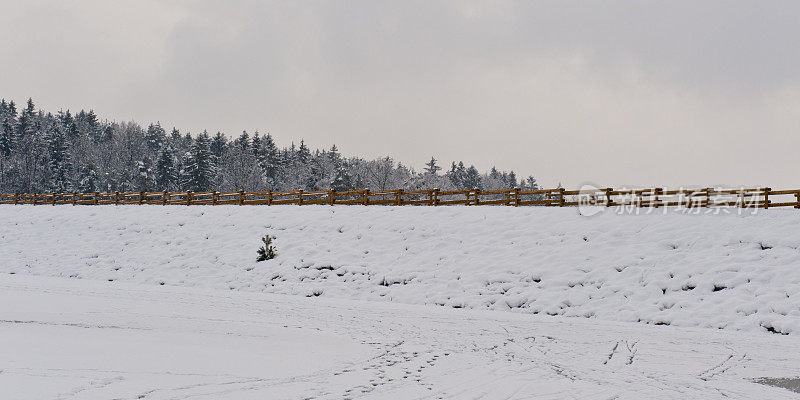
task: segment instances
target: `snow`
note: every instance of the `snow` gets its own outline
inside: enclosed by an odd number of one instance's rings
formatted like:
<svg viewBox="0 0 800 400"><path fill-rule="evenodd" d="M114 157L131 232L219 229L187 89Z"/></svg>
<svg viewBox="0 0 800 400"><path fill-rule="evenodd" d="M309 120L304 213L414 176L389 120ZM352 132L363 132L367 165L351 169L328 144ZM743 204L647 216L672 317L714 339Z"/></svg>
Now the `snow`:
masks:
<svg viewBox="0 0 800 400"><path fill-rule="evenodd" d="M762 210L756 215L686 215L675 212L646 215L617 215L609 212L585 218L573 208L451 207L267 206L118 206L0 206L0 272L313 296L442 305L447 307L518 311L523 313L587 317L607 320L793 334L800 328L800 236L797 231L800 215L794 210ZM274 235L278 258L256 264L256 251L264 234Z"/></svg>
<svg viewBox="0 0 800 400"><path fill-rule="evenodd" d="M710 329L658 326L480 310L456 310L439 307L190 288L16 275L0 275L0 392L9 399L318 399L458 399L661 398L790 399L796 393L754 382L760 377L800 376L800 341L797 337Z"/></svg>
<svg viewBox="0 0 800 400"><path fill-rule="evenodd" d="M229 385L238 380L243 384L259 381L256 377L269 377L270 382L286 381L375 356L375 351L344 336L270 323L262 324L231 318L233 305L226 297L212 294L158 291L130 286L112 288L90 283L70 283L21 277L2 280L3 319L0 330L5 345L0 350L3 371L0 375L0 388L23 393L33 399L68 397L82 393L78 398L151 397L148 388L163 385ZM259 319L272 319L275 310L261 310ZM234 306L250 310L251 306L241 301ZM182 391L190 394L193 389L187 388Z"/></svg>
<svg viewBox="0 0 800 400"><path fill-rule="evenodd" d="M794 388L800 374L798 225L800 215L791 210L763 210L755 215L686 215L676 212L646 215L578 215L575 209L490 207L154 206L0 206L0 398L27 399L489 399L792 398L798 394L772 385ZM274 235L278 258L256 264L256 251L264 234Z"/></svg>

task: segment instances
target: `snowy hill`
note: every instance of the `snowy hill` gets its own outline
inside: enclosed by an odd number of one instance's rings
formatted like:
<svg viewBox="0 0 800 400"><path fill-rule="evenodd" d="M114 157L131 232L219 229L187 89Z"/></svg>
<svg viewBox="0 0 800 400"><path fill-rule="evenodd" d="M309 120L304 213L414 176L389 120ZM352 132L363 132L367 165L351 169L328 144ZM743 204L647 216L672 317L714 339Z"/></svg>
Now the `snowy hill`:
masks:
<svg viewBox="0 0 800 400"><path fill-rule="evenodd" d="M276 293L440 305L447 307L503 310L648 323L796 334L800 327L800 214L793 210L762 210L756 215L684 215L677 213L645 215L618 215L607 213L589 217L577 215L577 209L484 207L425 207L297 206L245 207L112 206L82 207L58 206L0 206L0 272ZM256 264L256 251L264 234L274 235L278 258Z"/></svg>

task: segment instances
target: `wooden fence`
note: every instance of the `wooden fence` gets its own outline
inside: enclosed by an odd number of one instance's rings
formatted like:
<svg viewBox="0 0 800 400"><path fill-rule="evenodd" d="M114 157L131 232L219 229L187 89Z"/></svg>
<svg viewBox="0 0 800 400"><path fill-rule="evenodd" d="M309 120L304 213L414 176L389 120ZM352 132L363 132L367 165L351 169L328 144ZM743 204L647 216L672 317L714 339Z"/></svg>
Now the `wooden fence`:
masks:
<svg viewBox="0 0 800 400"><path fill-rule="evenodd" d="M222 192L211 191L205 192L166 192L62 193L0 194L0 204L65 205L253 205L414 205L440 206L445 205L568 206L643 207L653 208L666 207L711 207L765 208L788 207L800 208L800 189L784 190L774 190L770 188L750 188L732 189L710 188L668 190L663 188L620 190L609 188L582 190L549 189L529 190L515 188L499 190L463 190L443 191L436 189L408 191L400 189L379 191L359 190L341 192L331 191L266 191L246 192L242 191Z"/></svg>

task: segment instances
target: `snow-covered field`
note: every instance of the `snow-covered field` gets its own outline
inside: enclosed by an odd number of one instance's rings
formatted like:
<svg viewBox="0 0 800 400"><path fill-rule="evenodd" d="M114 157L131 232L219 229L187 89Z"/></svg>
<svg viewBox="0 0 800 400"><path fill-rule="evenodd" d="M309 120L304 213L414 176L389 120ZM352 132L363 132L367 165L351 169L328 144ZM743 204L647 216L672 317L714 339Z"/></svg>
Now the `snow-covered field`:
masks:
<svg viewBox="0 0 800 400"><path fill-rule="evenodd" d="M698 328L684 328L490 311L460 310L400 304L134 284L11 275L1 275L0 280L0 398L17 400L64 399L501 399L712 399L796 399L797 393L752 382L753 377L800 376L800 341L796 337Z"/></svg>
<svg viewBox="0 0 800 400"><path fill-rule="evenodd" d="M587 317L648 323L790 333L800 329L800 215L796 210L768 210L755 215L617 215L610 213L588 217L579 216L574 208L455 207L259 206L118 206L89 207L56 206L0 206L0 272L317 296L442 305L447 307L521 311L525 313ZM264 234L274 235L278 258L256 264L256 251Z"/></svg>
<svg viewBox="0 0 800 400"><path fill-rule="evenodd" d="M790 398L797 393L752 382L760 378L800 377L800 231L800 214L793 210L771 210L754 215L601 215L582 217L572 208L288 206L257 207L61 206L0 206L0 398L24 399L353 398ZM262 235L274 235L278 258L256 264L254 260Z"/></svg>

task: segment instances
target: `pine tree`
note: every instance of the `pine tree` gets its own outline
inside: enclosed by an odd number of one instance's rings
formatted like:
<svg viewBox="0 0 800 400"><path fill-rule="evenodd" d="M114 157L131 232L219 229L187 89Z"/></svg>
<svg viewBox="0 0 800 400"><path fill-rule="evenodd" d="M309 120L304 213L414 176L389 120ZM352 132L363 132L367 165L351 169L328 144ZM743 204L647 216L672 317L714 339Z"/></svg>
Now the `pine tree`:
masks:
<svg viewBox="0 0 800 400"><path fill-rule="evenodd" d="M531 190L539 190L539 186L536 180L533 176L529 176L526 180L526 187Z"/></svg>
<svg viewBox="0 0 800 400"><path fill-rule="evenodd" d="M263 138L263 158L261 162L261 165L267 178L273 181L276 179L277 174L277 170L280 164L279 153L273 139L268 132Z"/></svg>
<svg viewBox="0 0 800 400"><path fill-rule="evenodd" d="M77 114L75 116L75 121L80 133L91 138L95 141L98 142L102 140L102 131L100 128L100 124L93 110L87 111L82 110Z"/></svg>
<svg viewBox="0 0 800 400"><path fill-rule="evenodd" d="M166 191L174 190L176 187L177 179L177 175L175 163L175 157L174 152L171 146L167 145L159 153L155 169L155 182L157 190Z"/></svg>
<svg viewBox="0 0 800 400"><path fill-rule="evenodd" d="M77 125L74 121L74 120L69 123L69 124L67 128L68 135L72 138L77 138L80 134Z"/></svg>
<svg viewBox="0 0 800 400"><path fill-rule="evenodd" d="M75 121L71 114L70 110L65 111L67 112L59 111L58 118L61 124L62 129L65 131L70 140L74 140L79 134Z"/></svg>
<svg viewBox="0 0 800 400"><path fill-rule="evenodd" d="M134 190L147 192L154 189L156 179L151 160L149 157L145 156L142 160L137 161L137 174L134 180Z"/></svg>
<svg viewBox="0 0 800 400"><path fill-rule="evenodd" d="M228 144L227 139L221 132L217 132L217 133L213 138L210 147L212 152L217 159L222 159L226 148Z"/></svg>
<svg viewBox="0 0 800 400"><path fill-rule="evenodd" d="M19 140L31 137L36 131L35 122L34 120L36 115L34 106L33 102L31 98L29 98L27 103L27 107L21 114L18 120L17 133Z"/></svg>
<svg viewBox="0 0 800 400"><path fill-rule="evenodd" d="M430 161L425 164L427 166L424 169L427 173L432 175L436 175L439 170L441 170L441 166L440 168L436 163L437 161L433 156Z"/></svg>
<svg viewBox="0 0 800 400"><path fill-rule="evenodd" d="M464 189L471 189L476 186L470 186L471 182L467 182L467 170L462 160L457 165L454 161L451 166L451 170L447 174L448 177L452 184L455 188Z"/></svg>
<svg viewBox="0 0 800 400"><path fill-rule="evenodd" d="M335 163L333 164L337 164L340 160L341 156L336 145L334 143L328 152L328 156L331 162Z"/></svg>
<svg viewBox="0 0 800 400"><path fill-rule="evenodd" d="M458 175L458 171L457 166L455 162L451 162L451 168L446 174L447 178L449 179L451 183L454 187L459 188L461 187L461 183Z"/></svg>
<svg viewBox="0 0 800 400"><path fill-rule="evenodd" d="M102 129L102 132L100 136L100 141L104 143L108 143L112 141L114 136L114 131L112 125L109 125ZM77 127L76 130L77 132Z"/></svg>
<svg viewBox="0 0 800 400"><path fill-rule="evenodd" d="M324 179L323 169L321 166L317 158L311 160L308 165L305 171L305 174L301 176L303 182L304 190L314 191L324 189L319 185Z"/></svg>
<svg viewBox="0 0 800 400"><path fill-rule="evenodd" d="M95 165L91 163L89 163L81 167L78 177L77 188L78 192L83 193L90 193L98 191L98 176Z"/></svg>
<svg viewBox="0 0 800 400"><path fill-rule="evenodd" d="M509 172L507 179L507 183L509 188L514 188L518 186L517 179L516 175L513 170Z"/></svg>
<svg viewBox="0 0 800 400"><path fill-rule="evenodd" d="M310 151L306 145L305 145L303 140L301 140L301 142L297 152L297 158L298 162L302 164L306 164L309 162L311 155Z"/></svg>
<svg viewBox="0 0 800 400"><path fill-rule="evenodd" d="M367 185L362 175L358 173L355 177L354 186L357 189L366 189Z"/></svg>
<svg viewBox="0 0 800 400"><path fill-rule="evenodd" d="M243 151L248 151L250 148L250 139L249 135L247 131L243 131L243 133L236 139L234 143L238 147Z"/></svg>
<svg viewBox="0 0 800 400"><path fill-rule="evenodd" d="M181 140L181 144L183 149L190 149L194 142L194 140L189 132L187 132L183 137Z"/></svg>
<svg viewBox="0 0 800 400"><path fill-rule="evenodd" d="M5 117L0 127L0 154L4 157L8 157L14 147L14 131L10 121L8 117Z"/></svg>
<svg viewBox="0 0 800 400"><path fill-rule="evenodd" d="M187 152L182 173L183 189L200 192L209 190L212 188L215 175L214 158L210 150L210 138L206 135L200 135L195 140L189 152Z"/></svg>
<svg viewBox="0 0 800 400"><path fill-rule="evenodd" d="M50 179L50 190L60 193L64 193L70 191L72 187L69 177L71 168L71 161L67 146L66 140L63 133L57 128L53 128L48 138L49 159Z"/></svg>
<svg viewBox="0 0 800 400"><path fill-rule="evenodd" d="M256 131L253 136L251 144L251 151L252 149L253 155L258 159L262 158L261 157L262 147L261 138L258 132Z"/></svg>
<svg viewBox="0 0 800 400"><path fill-rule="evenodd" d="M354 190L354 186L351 177L346 168L345 165L341 164L337 168L335 177L333 179L330 184L331 189L338 192Z"/></svg>
<svg viewBox="0 0 800 400"><path fill-rule="evenodd" d="M175 145L181 142L182 138L180 131L174 127L173 128L170 137L171 140L173 145Z"/></svg>
<svg viewBox="0 0 800 400"><path fill-rule="evenodd" d="M259 262L269 260L275 258L277 254L273 245L272 244L273 237L266 235L261 240L263 244L257 251L258 256L256 261Z"/></svg>
<svg viewBox="0 0 800 400"><path fill-rule="evenodd" d="M145 135L145 138L148 149L153 152L158 151L163 145L166 139L166 132L161 126L159 122L155 124L151 124L149 125Z"/></svg>
<svg viewBox="0 0 800 400"><path fill-rule="evenodd" d="M462 184L462 188L467 189L474 189L472 188L482 189L480 174L474 166L470 166L466 171L463 178Z"/></svg>

